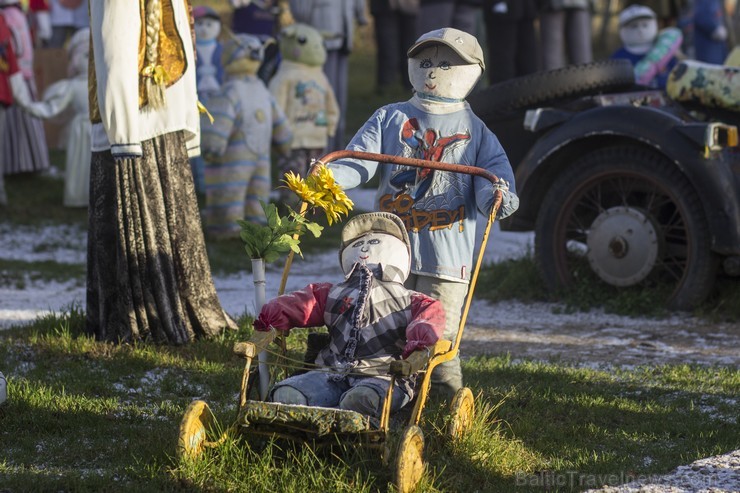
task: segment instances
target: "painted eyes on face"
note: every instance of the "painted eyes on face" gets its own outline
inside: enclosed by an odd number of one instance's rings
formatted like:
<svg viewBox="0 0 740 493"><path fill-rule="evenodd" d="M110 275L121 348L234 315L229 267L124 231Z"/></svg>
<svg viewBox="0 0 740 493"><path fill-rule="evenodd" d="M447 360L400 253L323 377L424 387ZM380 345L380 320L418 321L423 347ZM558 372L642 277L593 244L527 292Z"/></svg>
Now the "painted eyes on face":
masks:
<svg viewBox="0 0 740 493"><path fill-rule="evenodd" d="M376 245L381 243L381 239L375 239L375 238L367 241L368 246L369 245ZM356 248L364 245L365 244L365 240L358 240L358 241L353 244L352 243L352 248Z"/></svg>
<svg viewBox="0 0 740 493"><path fill-rule="evenodd" d="M432 68L433 64L432 60L427 58L420 61L420 68L425 69ZM437 67L443 70L448 70L452 67L448 61L443 60L438 63Z"/></svg>

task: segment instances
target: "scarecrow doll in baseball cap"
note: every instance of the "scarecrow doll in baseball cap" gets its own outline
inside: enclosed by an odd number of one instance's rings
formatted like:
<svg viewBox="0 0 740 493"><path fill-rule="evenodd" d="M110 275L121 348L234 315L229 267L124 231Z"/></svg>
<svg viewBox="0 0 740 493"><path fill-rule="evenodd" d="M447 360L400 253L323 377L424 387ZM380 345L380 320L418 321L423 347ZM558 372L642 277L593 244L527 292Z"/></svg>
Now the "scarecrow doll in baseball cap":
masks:
<svg viewBox="0 0 740 493"><path fill-rule="evenodd" d="M301 290L280 296L264 305L253 327L258 331L276 330L286 332L295 327L328 327L329 343L315 356L315 369L277 382L271 393L271 401L289 404L342 408L379 418L390 383L388 372L391 361L406 358L417 350L433 346L442 333L445 321L441 303L428 296L404 287L410 268L410 244L404 224L396 214L377 212L358 215L349 220L342 231L339 258L345 279L337 284L325 283L311 284ZM396 379L390 411L398 410L414 396L414 376Z"/></svg>

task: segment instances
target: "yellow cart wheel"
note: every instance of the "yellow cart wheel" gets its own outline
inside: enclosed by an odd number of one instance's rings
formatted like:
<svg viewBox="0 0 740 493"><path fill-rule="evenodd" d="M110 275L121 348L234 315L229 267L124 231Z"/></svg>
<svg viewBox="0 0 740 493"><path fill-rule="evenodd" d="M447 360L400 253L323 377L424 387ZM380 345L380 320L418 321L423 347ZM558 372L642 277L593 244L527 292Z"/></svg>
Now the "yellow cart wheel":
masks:
<svg viewBox="0 0 740 493"><path fill-rule="evenodd" d="M424 471L423 453L424 443L423 433L420 427L416 425L410 425L404 431L398 447L396 475L395 483L399 493L406 493L414 491L420 481Z"/></svg>
<svg viewBox="0 0 740 493"><path fill-rule="evenodd" d="M466 387L458 389L450 405L451 420L448 427L448 435L454 440L461 438L470 428L473 422L474 412L474 397L471 390Z"/></svg>
<svg viewBox="0 0 740 493"><path fill-rule="evenodd" d="M179 458L188 457L194 458L201 454L210 438L216 433L215 428L215 418L208 405L205 401L197 400L191 403L186 410L180 425L178 444L178 454Z"/></svg>

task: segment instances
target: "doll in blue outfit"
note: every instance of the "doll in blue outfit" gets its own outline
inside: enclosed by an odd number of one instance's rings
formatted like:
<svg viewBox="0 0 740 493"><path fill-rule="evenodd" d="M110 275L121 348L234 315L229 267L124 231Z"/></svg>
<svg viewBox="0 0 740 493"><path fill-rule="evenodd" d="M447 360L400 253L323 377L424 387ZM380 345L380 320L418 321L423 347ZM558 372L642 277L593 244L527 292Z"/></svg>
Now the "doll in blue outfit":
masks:
<svg viewBox="0 0 740 493"><path fill-rule="evenodd" d="M401 218L408 232L411 246L411 273L405 284L407 288L424 293L442 302L446 316L444 339L455 341L472 270L477 213L490 214L496 189L501 191L503 199L497 218L507 217L517 209L519 202L515 192L513 172L505 151L496 137L472 111L465 99L482 75L485 66L482 49L474 36L454 28L443 28L423 34L407 52L409 77L415 92L409 100L384 106L377 110L351 140L347 150L386 154L480 167L500 177L495 186L488 180L470 175L351 159L338 160L328 165L343 188L352 188L367 182L377 173L380 179L374 206L379 210L396 214ZM432 377L432 390L450 398L463 385L459 357L436 367Z"/></svg>
<svg viewBox="0 0 740 493"><path fill-rule="evenodd" d="M623 10L619 16L619 35L623 46L612 54L611 59L628 59L634 67L636 84L659 89L665 89L669 73L679 61L680 49L683 39L681 30L674 27L669 27L659 31L656 14L653 10L646 6L635 4Z"/></svg>
<svg viewBox="0 0 740 493"><path fill-rule="evenodd" d="M221 59L223 49L222 44L219 40L222 25L220 17L215 10L207 6L198 6L193 8L196 57L196 86L199 101L208 108L207 102L210 97L219 92L224 79L224 71ZM191 167L196 190L200 193L205 193L205 180L204 176L205 162L203 157L199 156L191 159ZM203 124L207 125L204 120Z"/></svg>

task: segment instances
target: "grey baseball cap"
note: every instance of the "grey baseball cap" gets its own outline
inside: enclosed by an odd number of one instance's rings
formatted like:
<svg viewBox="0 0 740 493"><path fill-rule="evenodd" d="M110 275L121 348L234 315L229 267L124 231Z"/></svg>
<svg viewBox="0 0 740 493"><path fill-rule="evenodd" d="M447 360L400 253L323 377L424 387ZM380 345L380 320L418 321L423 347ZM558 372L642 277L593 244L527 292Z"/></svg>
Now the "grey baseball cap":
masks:
<svg viewBox="0 0 740 493"><path fill-rule="evenodd" d="M656 13L649 7L637 4L633 4L622 11L619 15L619 26L622 27L633 20L646 18L649 19L656 19Z"/></svg>
<svg viewBox="0 0 740 493"><path fill-rule="evenodd" d="M389 234L396 237L404 243L410 252L410 245L409 238L404 224L400 217L395 214L387 212L373 212L357 215L350 219L344 227L341 233L340 258L343 250L356 239L364 235L372 232Z"/></svg>
<svg viewBox="0 0 740 493"><path fill-rule="evenodd" d="M457 53L466 61L472 64L477 64L485 71L485 63L482 49L475 36L463 31L453 28L442 28L425 33L420 36L412 47L407 51L407 56L411 58L424 48L436 44L443 44L451 48Z"/></svg>

